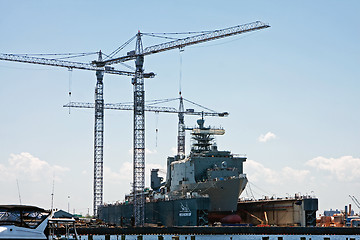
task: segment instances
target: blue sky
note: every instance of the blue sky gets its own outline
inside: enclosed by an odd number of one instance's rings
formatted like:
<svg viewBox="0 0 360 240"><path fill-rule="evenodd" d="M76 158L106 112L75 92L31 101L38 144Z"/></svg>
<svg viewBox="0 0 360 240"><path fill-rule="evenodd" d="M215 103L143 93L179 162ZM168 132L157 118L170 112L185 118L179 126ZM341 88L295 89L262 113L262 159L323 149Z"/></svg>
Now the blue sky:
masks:
<svg viewBox="0 0 360 240"><path fill-rule="evenodd" d="M350 203L349 194L360 197L360 144L359 105L360 22L358 1L159 1L99 1L0 1L1 53L57 53L102 51L109 53L140 31L145 32L181 32L219 29L260 20L271 25L269 29L185 48L180 69L180 52L176 50L148 56L145 60L145 69L156 73L157 77L145 81L146 99L176 98L179 90L179 73L182 72L181 86L184 97L218 111L228 111L231 115L226 119L208 118L205 123L226 128L226 135L217 138L219 149L248 154L248 159L244 167L256 198L271 195L282 197L298 193L318 196L320 209L341 208ZM70 112L61 106L69 101L68 93L70 84L73 101L90 102L94 101L95 72L74 70L70 78L67 69L0 61L0 106L2 113L0 120L0 186L2 190L0 204L19 203L16 180L18 180L22 203L37 205L46 208L50 207L53 178L55 181L54 207L67 209L69 203L72 211L85 214L92 209L93 111L74 109ZM104 202L121 201L129 191L132 178L132 112L107 111L105 116L104 191ZM168 156L173 154L176 147L177 117L173 115L147 113L146 118L147 168L164 167ZM132 100L132 86L128 77L105 75L105 102L127 102ZM144 47L160 41L144 37ZM197 117L186 117L187 125L193 126ZM156 145L155 128L159 129ZM120 65L119 69L128 70ZM247 197L246 191L241 197Z"/></svg>

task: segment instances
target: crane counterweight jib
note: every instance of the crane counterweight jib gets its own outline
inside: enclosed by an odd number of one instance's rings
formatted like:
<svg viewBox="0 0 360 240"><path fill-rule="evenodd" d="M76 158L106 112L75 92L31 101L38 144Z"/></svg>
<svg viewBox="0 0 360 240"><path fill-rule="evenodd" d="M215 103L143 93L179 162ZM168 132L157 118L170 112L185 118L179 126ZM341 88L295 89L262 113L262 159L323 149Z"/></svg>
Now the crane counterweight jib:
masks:
<svg viewBox="0 0 360 240"><path fill-rule="evenodd" d="M224 113L219 113L219 117L224 117L229 115L229 113L227 112L222 112Z"/></svg>
<svg viewBox="0 0 360 240"><path fill-rule="evenodd" d="M43 58L33 57L11 54L0 53L0 60L11 61L16 62L36 64L49 66L62 67L70 69L77 69L95 71L104 71L105 73L118 75L133 76L135 75L135 73L126 71L117 70L113 67L102 64L95 65L87 63L75 62L61 60L55 59L49 59ZM148 73L143 73L144 78L152 78L156 75L152 72Z"/></svg>
<svg viewBox="0 0 360 240"><path fill-rule="evenodd" d="M149 73L144 73L143 76L145 78L154 78L155 77L155 73L151 72Z"/></svg>

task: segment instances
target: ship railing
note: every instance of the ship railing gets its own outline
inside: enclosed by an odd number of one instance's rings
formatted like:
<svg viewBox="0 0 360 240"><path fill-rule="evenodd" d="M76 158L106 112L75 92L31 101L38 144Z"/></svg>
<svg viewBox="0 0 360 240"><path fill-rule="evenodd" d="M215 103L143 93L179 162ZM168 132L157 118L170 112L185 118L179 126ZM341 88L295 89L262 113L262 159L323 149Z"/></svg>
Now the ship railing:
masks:
<svg viewBox="0 0 360 240"><path fill-rule="evenodd" d="M243 158L248 156L245 154L233 154L232 153L233 157L238 158Z"/></svg>

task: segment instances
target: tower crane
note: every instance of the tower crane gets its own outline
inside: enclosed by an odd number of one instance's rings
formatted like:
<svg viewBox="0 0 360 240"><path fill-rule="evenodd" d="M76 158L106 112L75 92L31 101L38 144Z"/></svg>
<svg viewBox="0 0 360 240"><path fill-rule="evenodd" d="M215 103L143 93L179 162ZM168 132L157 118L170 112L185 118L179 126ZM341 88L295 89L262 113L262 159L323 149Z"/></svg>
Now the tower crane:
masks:
<svg viewBox="0 0 360 240"><path fill-rule="evenodd" d="M97 80L95 91L95 102L94 106L95 110L94 137L94 165L93 196L94 215L96 216L98 207L103 203L103 143L104 121L104 111L103 88L103 81L104 73L128 76L135 76L135 72L122 71L110 66L105 66L101 64L95 64L67 61L56 59L51 59L12 54L8 54L0 53L0 60L43 65L68 68L69 70L76 69L95 71ZM143 78L152 78L156 75L152 72L148 73L144 73ZM101 50L98 54L98 61L102 61L102 53Z"/></svg>
<svg viewBox="0 0 360 240"><path fill-rule="evenodd" d="M199 115L209 116L227 117L230 114L227 112L213 112L195 111L191 110L193 109L188 109L185 111L181 112L176 109L177 108L169 107L161 107L149 106L145 105L144 110L144 111L153 112L175 113L182 113L188 115L201 116ZM134 106L129 104L115 103L107 103L109 104L104 104L104 109L115 110L133 110ZM93 103L74 102L70 102L62 106L68 108L68 107L77 108L84 108L91 109L95 108L95 104Z"/></svg>
<svg viewBox="0 0 360 240"><path fill-rule="evenodd" d="M193 36L175 40L151 46L144 49L141 38L143 34L139 31L136 36L136 45L135 50L129 52L124 56L114 58L102 61L93 61L93 65L108 65L122 63L131 60L135 60L136 71L132 82L134 91L134 118L133 159L133 163L134 167L133 172L134 215L135 226L144 226L144 222L145 218L144 214L145 198L144 194L145 180L145 122L144 107L145 97L143 75L143 70L144 58L145 56L170 50L180 48L213 40L241 34L271 27L269 25L259 21L236 26L218 30L203 33Z"/></svg>
<svg viewBox="0 0 360 240"><path fill-rule="evenodd" d="M143 68L145 56L178 48L182 48L192 45L241 34L271 27L269 25L259 21L250 23L218 30L206 32L193 36L175 40L143 48L142 39L143 34L139 31L136 36L136 43L135 50L129 52L124 56L103 60L100 52L98 59L90 64L77 63L67 63L67 61L63 61L51 59L39 59L11 54L0 54L0 60L13 61L28 63L65 67L72 69L74 68L90 70L95 70L97 78L95 108L95 138L94 151L96 156L102 157L103 112L103 76L105 72L116 74L116 70L109 65L135 60L135 72L128 75L133 76L132 80L134 96L134 112L133 123L134 121L133 156L133 183L134 205L134 218L136 226L144 226L144 212L145 198L144 194L145 180L145 117L144 119L145 103L144 78L153 77L153 73L145 74ZM98 164L100 165L98 173L94 165L94 214L97 215L97 207L101 204L102 196L102 164ZM124 74L118 72L119 75L127 75L124 71ZM94 160L95 166L98 159Z"/></svg>
<svg viewBox="0 0 360 240"><path fill-rule="evenodd" d="M230 114L227 112L216 112L207 108L206 109L210 111L194 111L194 109L188 109L184 110L183 99L182 95L178 98L173 99L155 100L150 102L168 102L174 100L180 100L180 105L179 110L172 107L164 107L145 105L144 111L152 112L173 113L178 114L178 120L179 118L178 127L178 133L177 150L178 150L177 154L181 160L185 157L185 128L184 115L203 116L227 117ZM104 105L104 109L117 110L133 110L134 105L119 103L109 103ZM62 106L68 108L89 108L87 109L95 108L95 103L74 102L70 102ZM185 100L201 107L206 108L186 99Z"/></svg>

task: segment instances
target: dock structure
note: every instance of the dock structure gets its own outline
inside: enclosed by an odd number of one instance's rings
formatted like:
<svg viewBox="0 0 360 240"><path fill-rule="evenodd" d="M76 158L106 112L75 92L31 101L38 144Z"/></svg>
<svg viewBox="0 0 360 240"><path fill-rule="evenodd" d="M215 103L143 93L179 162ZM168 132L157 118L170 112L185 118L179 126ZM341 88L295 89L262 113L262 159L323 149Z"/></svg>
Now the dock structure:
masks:
<svg viewBox="0 0 360 240"><path fill-rule="evenodd" d="M183 199L149 202L145 204L145 225L164 226L203 226L208 224L208 220L207 215L210 204L209 203L209 198L192 198L188 199ZM133 216L132 214L133 204L111 204L113 205L102 206L99 210L99 216L102 221L106 223L122 227L129 227L133 226Z"/></svg>
<svg viewBox="0 0 360 240"><path fill-rule="evenodd" d="M302 197L287 198L279 199L269 198L253 201L239 201L237 205L237 212L213 212L211 211L209 198L202 197L200 198L186 198L182 199L148 202L145 205L145 223L149 225L170 227L177 226L196 226L227 225L250 226L269 226L292 227L296 226L305 227L316 227L316 212L318 209L318 198ZM102 206L99 211L100 218L103 222L122 227L132 227L132 211L133 205L130 203L118 203ZM223 221L228 216L238 216L237 220L233 221Z"/></svg>

